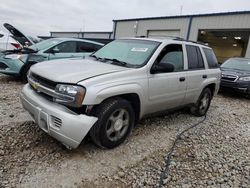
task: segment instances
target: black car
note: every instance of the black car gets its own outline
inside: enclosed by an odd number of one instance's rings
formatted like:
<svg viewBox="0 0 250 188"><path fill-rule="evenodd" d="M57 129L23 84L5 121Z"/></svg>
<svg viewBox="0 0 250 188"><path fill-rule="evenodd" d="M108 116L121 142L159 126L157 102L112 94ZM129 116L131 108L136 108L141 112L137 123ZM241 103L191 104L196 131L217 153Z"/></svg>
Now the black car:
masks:
<svg viewBox="0 0 250 188"><path fill-rule="evenodd" d="M221 79L221 89L229 89L246 94L249 96L250 94L250 59L244 58L230 58L221 65L222 76Z"/></svg>

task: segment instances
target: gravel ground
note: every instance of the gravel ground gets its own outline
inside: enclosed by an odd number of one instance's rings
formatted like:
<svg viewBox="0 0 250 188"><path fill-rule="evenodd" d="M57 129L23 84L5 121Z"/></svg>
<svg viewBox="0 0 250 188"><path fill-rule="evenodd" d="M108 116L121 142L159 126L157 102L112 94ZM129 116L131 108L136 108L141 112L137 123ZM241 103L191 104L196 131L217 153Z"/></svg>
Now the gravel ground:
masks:
<svg viewBox="0 0 250 188"><path fill-rule="evenodd" d="M126 143L113 150L101 150L97 148L86 138L78 149L71 151L66 150L61 144L43 132L31 121L27 113L22 108L18 96L23 84L9 77L0 76L0 90L5 92L0 93L0 187L154 187L158 184L160 175L165 166L164 159L177 134L181 131L202 119L190 115L184 110L159 117L144 119L139 123ZM178 143L173 154L168 178L164 179L164 186L169 187L250 187L250 100L239 97L218 95L214 99L205 122L186 133Z"/></svg>

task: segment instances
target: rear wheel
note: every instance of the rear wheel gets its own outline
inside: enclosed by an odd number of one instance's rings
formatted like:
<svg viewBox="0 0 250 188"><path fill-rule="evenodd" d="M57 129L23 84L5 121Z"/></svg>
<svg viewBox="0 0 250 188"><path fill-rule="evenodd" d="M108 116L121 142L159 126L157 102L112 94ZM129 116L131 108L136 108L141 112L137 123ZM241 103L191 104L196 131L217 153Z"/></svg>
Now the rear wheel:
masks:
<svg viewBox="0 0 250 188"><path fill-rule="evenodd" d="M205 88L202 92L196 104L190 108L191 115L192 114L196 116L204 116L207 112L209 108L212 98L212 94L210 89L209 88Z"/></svg>
<svg viewBox="0 0 250 188"><path fill-rule="evenodd" d="M94 109L92 114L98 118L98 120L94 126L90 129L90 135L94 143L102 148L106 148L110 149L116 147L122 143L123 143L130 133L134 125L135 121L135 115L132 107L129 101L125 100L121 98L113 98L105 101Z"/></svg>

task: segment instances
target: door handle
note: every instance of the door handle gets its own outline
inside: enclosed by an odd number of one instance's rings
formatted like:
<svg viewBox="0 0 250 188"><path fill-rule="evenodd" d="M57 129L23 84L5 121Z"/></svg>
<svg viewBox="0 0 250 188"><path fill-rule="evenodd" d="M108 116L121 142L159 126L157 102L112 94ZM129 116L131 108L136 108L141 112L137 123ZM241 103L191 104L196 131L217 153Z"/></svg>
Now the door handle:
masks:
<svg viewBox="0 0 250 188"><path fill-rule="evenodd" d="M207 75L203 75L202 78L206 79L207 77Z"/></svg>
<svg viewBox="0 0 250 188"><path fill-rule="evenodd" d="M180 77L179 80L181 82L185 81L185 77Z"/></svg>

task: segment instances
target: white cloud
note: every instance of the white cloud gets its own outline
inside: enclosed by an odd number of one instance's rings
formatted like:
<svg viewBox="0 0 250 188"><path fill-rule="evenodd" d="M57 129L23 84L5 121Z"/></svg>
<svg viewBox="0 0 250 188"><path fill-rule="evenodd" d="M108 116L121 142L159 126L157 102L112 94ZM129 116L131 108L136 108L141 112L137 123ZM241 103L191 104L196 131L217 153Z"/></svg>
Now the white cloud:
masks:
<svg viewBox="0 0 250 188"><path fill-rule="evenodd" d="M180 15L180 7L183 6L183 14L191 14L216 12L235 11L250 10L250 2L247 0L216 0L174 0L176 1L168 0L119 0L121 1L109 0L62 0L1 0L0 13L0 30L2 30L2 24L8 22L27 34L36 35L49 35L49 31L78 31L82 30L89 31L111 31L113 27L112 19L121 19L139 17L146 17L161 16L176 15Z"/></svg>

